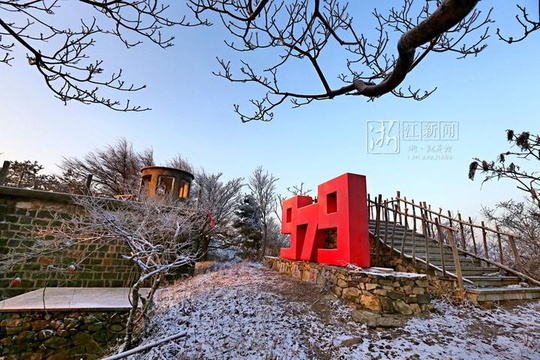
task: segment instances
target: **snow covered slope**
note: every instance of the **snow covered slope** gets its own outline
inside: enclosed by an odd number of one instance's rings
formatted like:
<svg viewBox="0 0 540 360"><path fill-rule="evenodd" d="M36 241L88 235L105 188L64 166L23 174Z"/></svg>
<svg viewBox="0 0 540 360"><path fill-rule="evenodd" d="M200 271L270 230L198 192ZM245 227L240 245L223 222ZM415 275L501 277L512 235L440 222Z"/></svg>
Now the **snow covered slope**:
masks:
<svg viewBox="0 0 540 360"><path fill-rule="evenodd" d="M177 283L161 291L156 312L143 343L148 343L181 332L186 332L186 336L163 344L145 352L134 355L132 359L427 359L540 359L540 303L532 302L511 308L483 310L468 306L456 307L444 301L435 300L436 312L418 317L411 317L403 328L376 330L351 321L351 309L313 285L295 280L254 264L245 263L224 265L219 269Z"/></svg>

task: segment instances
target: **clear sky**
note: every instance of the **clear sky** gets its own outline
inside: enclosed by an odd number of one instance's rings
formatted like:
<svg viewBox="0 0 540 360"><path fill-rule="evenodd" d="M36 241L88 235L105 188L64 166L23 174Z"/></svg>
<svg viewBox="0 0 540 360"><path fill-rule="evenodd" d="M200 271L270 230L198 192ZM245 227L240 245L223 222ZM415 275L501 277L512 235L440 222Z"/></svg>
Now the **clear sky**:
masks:
<svg viewBox="0 0 540 360"><path fill-rule="evenodd" d="M539 133L539 85L540 32L533 34L523 43L507 45L491 37L488 48L476 58L457 60L451 55L432 54L409 75L406 83L427 89L437 86L439 90L422 102L399 99L389 95L370 103L359 97L345 97L293 109L287 103L278 109L272 122L241 123L233 108L234 103L245 104L250 97L260 95L260 89L248 85L232 84L210 74L218 69L216 54L234 58L223 43L223 28L175 28L176 46L165 51L147 44L126 52L114 41L96 45L95 51L107 60L110 70L122 66L127 78L148 88L132 96L133 100L153 109L143 113L118 113L97 105L87 106L72 102L65 106L48 91L41 78L27 62L24 53L13 61L13 66L0 65L0 160L36 160L45 166L45 172L54 173L63 156L84 156L87 152L115 143L121 136L132 142L136 150L152 147L158 165L179 154L209 172L222 172L225 178L248 177L259 164L279 179L279 191L285 194L285 187L304 183L310 188L348 171L367 175L369 193L391 197L398 190L407 197L451 210L461 210L464 215L476 216L481 205L491 205L497 201L523 196L510 181L490 182L481 187L481 178L473 182L467 178L468 165L473 157L492 159L507 148L505 129ZM418 139L412 131L415 127L434 126L453 131L439 134L447 140ZM510 4L497 5L495 27L504 28L517 12ZM375 143L380 127L394 124L393 132L389 132L387 146L382 147ZM289 77L295 81L310 81L301 73L291 73ZM538 10L536 1L525 1L533 14ZM395 148L391 138L399 140L399 152Z"/></svg>

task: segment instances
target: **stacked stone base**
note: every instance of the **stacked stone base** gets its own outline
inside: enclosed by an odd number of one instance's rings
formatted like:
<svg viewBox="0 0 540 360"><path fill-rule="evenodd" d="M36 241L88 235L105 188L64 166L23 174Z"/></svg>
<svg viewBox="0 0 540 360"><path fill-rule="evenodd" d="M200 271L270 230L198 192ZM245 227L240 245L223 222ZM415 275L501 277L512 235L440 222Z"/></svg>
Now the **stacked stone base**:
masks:
<svg viewBox="0 0 540 360"><path fill-rule="evenodd" d="M52 312L39 311L35 312L18 312L0 313L0 360L39 360L100 359L116 341L124 336L127 311L119 312Z"/></svg>
<svg viewBox="0 0 540 360"><path fill-rule="evenodd" d="M412 315L430 311L435 307L431 303L431 297L428 291L428 277L424 274L396 272L390 269L371 268L365 269L354 267L340 267L301 261L295 261L276 258L266 258L266 265L273 269L303 281L312 282L333 293L356 310L353 314L354 319L372 326L395 326L397 321L391 321L392 315ZM381 319L382 314L386 319Z"/></svg>

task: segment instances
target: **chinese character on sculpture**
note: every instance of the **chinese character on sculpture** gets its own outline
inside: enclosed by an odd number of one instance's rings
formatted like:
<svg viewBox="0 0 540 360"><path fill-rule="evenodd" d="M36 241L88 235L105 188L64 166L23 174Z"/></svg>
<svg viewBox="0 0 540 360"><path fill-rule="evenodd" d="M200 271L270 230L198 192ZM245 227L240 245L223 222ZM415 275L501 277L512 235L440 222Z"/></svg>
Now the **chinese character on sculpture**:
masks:
<svg viewBox="0 0 540 360"><path fill-rule="evenodd" d="M370 267L370 254L368 224L366 180L365 176L347 173L322 184L318 188L318 202L314 203L312 198L308 196L295 196L283 202L282 211L282 233L291 235L290 248L281 248L280 255L284 259L309 261L340 266L345 266L351 264L363 267Z"/></svg>

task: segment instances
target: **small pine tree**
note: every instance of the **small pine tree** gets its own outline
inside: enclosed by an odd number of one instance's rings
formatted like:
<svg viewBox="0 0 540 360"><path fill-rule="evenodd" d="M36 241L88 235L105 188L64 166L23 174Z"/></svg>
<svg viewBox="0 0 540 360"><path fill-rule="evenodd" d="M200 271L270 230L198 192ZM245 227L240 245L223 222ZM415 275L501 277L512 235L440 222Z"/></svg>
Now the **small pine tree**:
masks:
<svg viewBox="0 0 540 360"><path fill-rule="evenodd" d="M241 200L235 213L235 218L233 226L236 229L241 240L240 245L244 256L249 258L256 257L260 250L262 245L263 233L263 225L261 219L261 212L253 195L245 195Z"/></svg>

